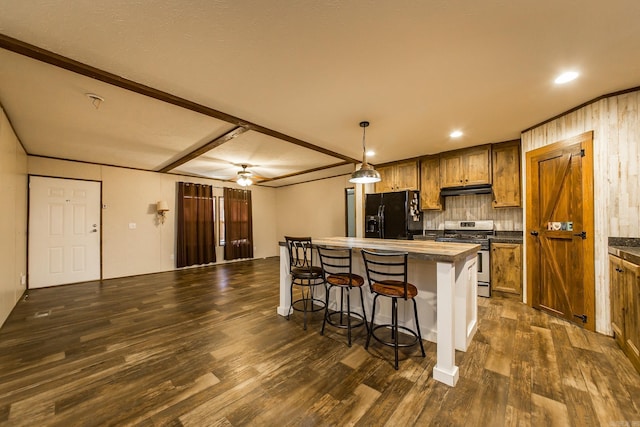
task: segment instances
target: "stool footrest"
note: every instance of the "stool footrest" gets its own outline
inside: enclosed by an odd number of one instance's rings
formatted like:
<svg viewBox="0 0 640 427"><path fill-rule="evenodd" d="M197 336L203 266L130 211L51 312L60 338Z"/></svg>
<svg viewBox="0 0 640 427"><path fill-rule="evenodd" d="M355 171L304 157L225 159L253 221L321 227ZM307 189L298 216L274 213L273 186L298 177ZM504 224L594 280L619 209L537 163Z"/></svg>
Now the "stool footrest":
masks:
<svg viewBox="0 0 640 427"><path fill-rule="evenodd" d="M345 329L349 327L346 320L347 314L346 312L335 311L328 313L326 321L330 324L335 327ZM351 317L357 318L354 323L353 319L351 323L351 328L353 328L365 325L365 320L363 316L359 313L351 312ZM334 320L335 317L339 317L339 320Z"/></svg>
<svg viewBox="0 0 640 427"><path fill-rule="evenodd" d="M379 342L383 344L391 347L395 347L395 340L388 341L375 334L378 329L384 328L389 330L389 333L393 333L393 325L389 324L381 324L374 326L371 332L371 336ZM398 347L402 348L405 347L410 347L415 345L419 343L419 337L417 333L411 329L403 326L398 326L398 333L403 332L407 333L411 339L411 341L407 343L398 342Z"/></svg>
<svg viewBox="0 0 640 427"><path fill-rule="evenodd" d="M291 308L296 311L317 312L325 309L325 301L320 299L314 298L313 299L307 298L301 298L296 300L291 303ZM304 306L310 303L310 307L305 309ZM302 303L303 307L299 307ZM295 305L298 304L298 307Z"/></svg>

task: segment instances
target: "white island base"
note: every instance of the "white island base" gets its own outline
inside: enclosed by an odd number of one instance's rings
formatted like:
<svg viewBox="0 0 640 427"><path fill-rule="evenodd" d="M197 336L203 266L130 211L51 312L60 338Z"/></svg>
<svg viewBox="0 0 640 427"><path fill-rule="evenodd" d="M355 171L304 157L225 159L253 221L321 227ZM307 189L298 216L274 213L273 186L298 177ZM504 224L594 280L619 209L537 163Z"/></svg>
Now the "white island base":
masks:
<svg viewBox="0 0 640 427"><path fill-rule="evenodd" d="M455 350L466 351L477 329L477 252L480 245L445 242L393 240L333 237L313 239L313 244L337 247L350 247L354 249L353 256L353 272L367 278L359 249L409 252L408 280L418 288L416 300L422 338L437 343L437 358L433 373L434 379L453 387L458 381L458 368L455 364ZM280 245L280 301L277 311L279 315L286 316L289 312L291 303L290 290L289 260L286 245ZM411 303L399 303L398 317L401 324L414 328ZM380 323L390 323L390 302L384 301L378 304L380 311L376 313L376 320ZM363 291L367 316L370 320L373 297L365 284ZM352 309L357 311L361 308L358 298L352 298ZM313 265L320 265L316 257ZM324 290L318 295L324 298ZM329 306L336 305L334 300Z"/></svg>

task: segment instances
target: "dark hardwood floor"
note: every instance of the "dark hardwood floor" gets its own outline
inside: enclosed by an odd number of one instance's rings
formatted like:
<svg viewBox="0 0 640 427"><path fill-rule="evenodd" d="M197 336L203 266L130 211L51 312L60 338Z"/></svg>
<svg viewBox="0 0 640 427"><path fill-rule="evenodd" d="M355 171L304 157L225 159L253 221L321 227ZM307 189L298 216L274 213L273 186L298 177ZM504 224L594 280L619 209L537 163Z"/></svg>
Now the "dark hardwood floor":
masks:
<svg viewBox="0 0 640 427"><path fill-rule="evenodd" d="M330 328L320 337L321 315L315 313L306 332L302 328L302 315L296 311L289 321L277 315L279 268L278 258L29 291L27 299L21 300L0 331L0 424L15 426L74 425L265 426L415 426L436 425L483 426L493 425L640 426L640 377L611 338L586 331L506 298L479 299L480 327L468 352L455 355L460 368L460 379L455 389L432 380L437 345L426 342L427 357L421 358L416 347L401 353L400 370L394 371L392 349L373 343L367 353L364 332L355 333L353 347L348 348L343 332Z"/></svg>

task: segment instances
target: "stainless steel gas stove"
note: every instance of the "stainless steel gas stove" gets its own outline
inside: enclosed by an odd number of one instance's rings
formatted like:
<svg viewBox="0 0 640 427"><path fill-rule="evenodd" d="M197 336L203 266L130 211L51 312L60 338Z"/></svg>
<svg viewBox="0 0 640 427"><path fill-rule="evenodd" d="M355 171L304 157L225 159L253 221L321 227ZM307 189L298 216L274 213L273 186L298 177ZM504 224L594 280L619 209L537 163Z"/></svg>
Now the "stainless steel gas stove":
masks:
<svg viewBox="0 0 640 427"><path fill-rule="evenodd" d="M480 220L478 221L445 221L443 236L436 238L436 241L447 242L470 243L479 244L481 247L478 253L478 296L491 297L490 274L490 253L489 249L490 243L490 239L495 233L493 220Z"/></svg>

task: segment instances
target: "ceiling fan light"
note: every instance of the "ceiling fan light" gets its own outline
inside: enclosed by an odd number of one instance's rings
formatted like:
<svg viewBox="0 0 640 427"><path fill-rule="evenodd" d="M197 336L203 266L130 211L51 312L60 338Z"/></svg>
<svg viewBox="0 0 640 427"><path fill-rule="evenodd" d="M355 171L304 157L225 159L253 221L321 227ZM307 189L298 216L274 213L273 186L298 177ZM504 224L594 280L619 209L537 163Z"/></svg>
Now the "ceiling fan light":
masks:
<svg viewBox="0 0 640 427"><path fill-rule="evenodd" d="M240 176L236 181L238 185L245 187L245 186L249 186L252 184L252 180L248 177L244 176Z"/></svg>
<svg viewBox="0 0 640 427"><path fill-rule="evenodd" d="M237 172L238 177L236 181L237 184L244 187L249 186L253 183L250 177L252 176L252 172L246 170L247 165L241 165L243 169L242 170L242 171Z"/></svg>

